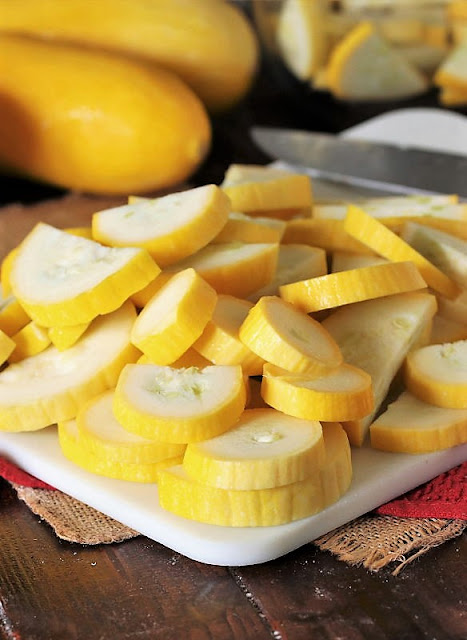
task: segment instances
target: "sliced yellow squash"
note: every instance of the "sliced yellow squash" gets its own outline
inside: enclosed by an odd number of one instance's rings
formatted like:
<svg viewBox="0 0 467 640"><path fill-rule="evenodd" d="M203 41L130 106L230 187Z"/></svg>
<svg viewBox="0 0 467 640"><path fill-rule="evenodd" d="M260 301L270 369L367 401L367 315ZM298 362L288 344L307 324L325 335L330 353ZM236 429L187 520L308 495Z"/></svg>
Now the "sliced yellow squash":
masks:
<svg viewBox="0 0 467 640"><path fill-rule="evenodd" d="M326 372L340 365L343 359L338 345L322 325L287 302L275 296L264 296L251 310L240 328L239 335L241 340L255 353L266 361L293 372L304 372L315 374Z"/></svg>
<svg viewBox="0 0 467 640"><path fill-rule="evenodd" d="M456 342L425 346L408 354L405 364L405 382L409 391L425 402L441 407L463 409L467 408L467 340L461 340Z"/></svg>
<svg viewBox="0 0 467 640"><path fill-rule="evenodd" d="M130 344L130 331L136 316L134 306L127 302L119 309L111 314L97 318L81 340L68 350L61 352L52 346L38 354L11 365L0 373L0 431L24 431L40 429L56 422L75 418L79 408L84 402L105 390L114 386L122 368L126 363L136 361L139 352Z"/></svg>
<svg viewBox="0 0 467 640"><path fill-rule="evenodd" d="M325 452L321 424L317 421L302 420L281 414L273 409L254 409L245 411L234 427L225 433L210 439L188 445L183 462L183 466L191 480L219 488L240 490L263 489L286 485L303 480L324 464Z"/></svg>
<svg viewBox="0 0 467 640"><path fill-rule="evenodd" d="M404 392L392 403L388 406L387 410L376 419L370 427L371 447L387 451L418 454L436 451L452 447L467 442L467 409L458 409L442 408L424 402L409 392Z"/></svg>
<svg viewBox="0 0 467 640"><path fill-rule="evenodd" d="M148 439L132 433L125 429L116 419L112 409L114 390L107 390L84 404L80 409L76 418L80 441L85 449L97 457L125 463L141 464L156 463L168 458L182 457L185 451L185 445L158 442L152 439Z"/></svg>
<svg viewBox="0 0 467 640"><path fill-rule="evenodd" d="M246 395L243 374L240 366L210 366L200 369L194 367L186 369L178 369L147 364L135 364L124 368L120 376L114 395L113 408L117 420L129 431L144 437L171 443L187 443L209 438L228 430L238 419L245 407Z"/></svg>
<svg viewBox="0 0 467 640"><path fill-rule="evenodd" d="M181 462L182 456L177 456L171 459L166 459L153 463L137 463L117 461L108 457L94 454L86 447L81 438L75 419L58 423L58 436L61 449L66 458L87 471L99 475L111 478L134 482L147 483L156 483L162 470L167 467Z"/></svg>
<svg viewBox="0 0 467 640"><path fill-rule="evenodd" d="M340 98L354 100L385 100L406 98L422 93L428 89L427 79L412 65L395 51L379 34L375 26L368 22L362 22L354 27L334 48L331 52L327 67L327 83L330 90Z"/></svg>
<svg viewBox="0 0 467 640"><path fill-rule="evenodd" d="M326 454L324 466L314 468L309 476L303 480L286 485L263 489L245 490L225 489L209 486L190 479L182 465L167 468L160 473L158 486L160 503L163 508L185 518L217 525L234 527L273 526L287 523L313 515L339 499L348 488L352 477L352 468L349 443L347 437L339 424L330 422L323 431Z"/></svg>
<svg viewBox="0 0 467 640"><path fill-rule="evenodd" d="M286 414L307 420L317 420L326 422L355 420L369 415L374 410L374 403L371 376L361 369L351 365L344 363L329 373L314 377L282 371L279 375L268 364L264 365L261 392L262 396L267 404Z"/></svg>
<svg viewBox="0 0 467 640"><path fill-rule="evenodd" d="M359 446L364 442L370 424L384 399L393 380L401 366L408 351L417 345L427 330L431 330L431 322L436 310L436 298L431 294L415 292L395 295L357 303L342 307L323 320L323 326L333 337L339 346L346 362L362 369L371 376L374 396L374 410L366 417L356 420L342 422L352 445Z"/></svg>
<svg viewBox="0 0 467 640"><path fill-rule="evenodd" d="M92 230L94 239L102 244L118 247L144 247L161 267L172 264L196 252L210 242L226 224L230 210L230 202L221 189L215 185L211 184L153 199L139 198L136 202L94 213L92 220Z"/></svg>
<svg viewBox="0 0 467 640"><path fill-rule="evenodd" d="M219 293L244 298L267 284L273 279L277 266L279 246L277 243L237 243L210 244L192 256L169 267L169 272L192 267Z"/></svg>
<svg viewBox="0 0 467 640"><path fill-rule="evenodd" d="M11 354L9 358L10 363L18 362L23 359L37 354L41 352L49 346L51 342L47 329L44 328L31 321L24 327L11 337L16 345L14 350Z"/></svg>
<svg viewBox="0 0 467 640"><path fill-rule="evenodd" d="M174 275L151 299L138 316L131 331L131 341L137 347L155 364L163 365L170 364L179 358L195 341L202 333L214 310L217 298L216 292L194 269L188 268Z"/></svg>
<svg viewBox="0 0 467 640"><path fill-rule="evenodd" d="M212 317L208 322L202 334L192 347L208 360L215 364L222 365L234 365L239 364L247 375L260 375L262 371L264 360L249 349L239 338L239 329L254 304L245 300L221 294L218 298Z"/></svg>
<svg viewBox="0 0 467 640"><path fill-rule="evenodd" d="M90 240L67 233L44 223L38 223L26 238L22 241L12 267L10 278L13 293L30 317L42 326L67 326L88 322L97 316L114 311L133 293L144 287L159 273L160 269L144 249L130 248L109 248Z"/></svg>
<svg viewBox="0 0 467 640"><path fill-rule="evenodd" d="M284 285L279 288L281 297L306 313L327 309L357 302L420 289L426 288L426 284L415 265L411 262L407 261L371 265L330 274Z"/></svg>
<svg viewBox="0 0 467 640"><path fill-rule="evenodd" d="M416 265L427 284L436 291L449 298L455 298L460 292L460 288L455 282L406 242L385 226L379 221L367 214L363 209L350 204L344 223L345 229L354 237L385 258L394 262L411 261Z"/></svg>

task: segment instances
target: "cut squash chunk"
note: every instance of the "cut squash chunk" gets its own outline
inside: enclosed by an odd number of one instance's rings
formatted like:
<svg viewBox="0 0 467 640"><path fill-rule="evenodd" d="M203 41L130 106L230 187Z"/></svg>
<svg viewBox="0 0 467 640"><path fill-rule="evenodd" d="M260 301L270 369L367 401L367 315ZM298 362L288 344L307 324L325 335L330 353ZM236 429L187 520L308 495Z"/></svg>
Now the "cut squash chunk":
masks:
<svg viewBox="0 0 467 640"><path fill-rule="evenodd" d="M49 346L51 342L47 329L44 328L32 321L11 337L16 345L14 350L9 357L9 362L14 363L37 354L41 352Z"/></svg>
<svg viewBox="0 0 467 640"><path fill-rule="evenodd" d="M312 247L305 244L288 244L279 246L278 261L275 274L271 282L261 289L248 297L249 300L256 302L263 296L272 295L279 295L279 286L307 278L323 275L327 273L327 266L326 253L323 249L316 247Z"/></svg>
<svg viewBox="0 0 467 640"><path fill-rule="evenodd" d="M417 251L463 288L467 290L467 240L463 240L443 231L427 227L421 224L410 222L405 224L401 234L402 239L404 240Z"/></svg>
<svg viewBox="0 0 467 640"><path fill-rule="evenodd" d="M463 91L467 91L467 44L465 40L462 40L454 47L450 53L444 60L437 70L434 77L434 82L439 86L446 87Z"/></svg>
<svg viewBox="0 0 467 640"><path fill-rule="evenodd" d="M366 417L356 420L342 422L352 445L361 446L367 434L368 428L385 397L393 380L409 350L417 345L427 329L431 329L431 322L436 310L436 298L429 293L417 293L395 294L397 295L357 303L338 309L322 322L323 326L333 337L339 346L346 362L362 369L371 376L374 396L374 410Z"/></svg>
<svg viewBox="0 0 467 640"><path fill-rule="evenodd" d="M0 266L0 280L2 295L5 298L12 293L10 279L11 270L15 259L19 249L18 245L10 251L3 259Z"/></svg>
<svg viewBox="0 0 467 640"><path fill-rule="evenodd" d="M170 364L179 358L197 339L201 335L215 308L217 295L213 288L199 276L194 269L189 268L174 275L151 299L138 316L131 331L131 341L137 347L155 364L163 365Z"/></svg>
<svg viewBox="0 0 467 640"><path fill-rule="evenodd" d="M284 170L253 165L231 165L226 172L221 187L230 199L233 210L252 215L267 216L286 218L287 215L292 216L298 210L311 208L313 200L311 182L309 176L302 174L295 174Z"/></svg>
<svg viewBox="0 0 467 640"><path fill-rule="evenodd" d="M181 462L183 456L178 456L153 463L135 463L118 461L104 456L94 454L84 445L75 419L58 423L58 437L60 446L64 456L75 464L89 472L110 478L142 483L157 483L161 470Z"/></svg>
<svg viewBox="0 0 467 640"><path fill-rule="evenodd" d="M258 216L254 217L238 212L231 212L228 216L228 220L220 232L211 242L216 244L223 243L241 242L244 243L279 243L286 228L286 222L282 220Z"/></svg>
<svg viewBox="0 0 467 640"><path fill-rule="evenodd" d="M255 353L266 361L293 372L306 372L312 374L324 373L340 365L343 361L342 354L336 342L325 329L322 325L285 301L275 296L265 296L252 308L240 329L239 335L241 340Z"/></svg>
<svg viewBox="0 0 467 640"><path fill-rule="evenodd" d="M7 335L11 336L16 333L30 322L30 318L18 301L13 295L9 295L6 299L0 301L0 330L4 331Z"/></svg>
<svg viewBox="0 0 467 640"><path fill-rule="evenodd" d="M88 239L72 235L44 223L38 223L21 244L10 275L13 292L30 317L40 325L45 327L74 325L91 321L95 317L115 310L133 293L144 287L159 273L160 269L144 249L130 248L108 248Z"/></svg>
<svg viewBox="0 0 467 640"><path fill-rule="evenodd" d="M114 390L108 390L87 402L78 412L76 419L80 440L84 448L97 457L126 463L141 464L147 464L156 463L168 458L183 457L186 445L159 442L136 435L123 428L116 419L112 409Z"/></svg>
<svg viewBox="0 0 467 640"><path fill-rule="evenodd" d="M0 431L24 431L40 429L56 422L75 418L80 406L88 399L115 385L122 368L126 363L136 361L139 352L130 344L130 331L137 314L132 304L128 302L111 314L97 318L81 340L68 350L60 353L53 345L38 354L11 365L0 373Z"/></svg>
<svg viewBox="0 0 467 640"><path fill-rule="evenodd" d="M225 225L231 207L228 199L221 189L215 185L206 185L185 191L171 194L154 199L140 199L129 204L101 211L94 214L92 220L93 238L103 244L118 247L143 247L150 253L159 265L164 266L178 261L194 253L210 242Z"/></svg>
<svg viewBox="0 0 467 640"><path fill-rule="evenodd" d="M330 55L327 67L327 84L330 90L339 98L354 100L386 100L406 98L425 92L428 87L427 79L383 39L379 34L376 28L370 22L362 22L356 26L335 46Z"/></svg>
<svg viewBox="0 0 467 640"><path fill-rule="evenodd" d="M321 0L286 0L283 4L279 15L276 36L279 50L286 65L296 77L302 80L311 80L317 71L325 62L328 46L328 41L325 27L326 19L325 8Z"/></svg>
<svg viewBox="0 0 467 640"><path fill-rule="evenodd" d="M152 365L135 364L124 368L119 379L114 396L113 409L117 420L129 431L144 437L171 443L188 443L210 438L227 430L236 422L244 409L246 401L246 394L242 370L240 366L208 366L201 370L194 367L187 369L177 369Z"/></svg>
<svg viewBox="0 0 467 640"><path fill-rule="evenodd" d="M15 348L16 344L5 332L0 329L0 366L4 364L7 360Z"/></svg>
<svg viewBox="0 0 467 640"><path fill-rule="evenodd" d="M419 454L446 449L467 442L467 409L455 409L438 407L424 402L409 392L403 392L397 400L389 405L386 411L377 418L370 427L371 447L386 451Z"/></svg>
<svg viewBox="0 0 467 640"><path fill-rule="evenodd" d="M48 331L48 335L52 343L58 350L62 351L67 349L77 342L87 329L91 323L82 323L77 325L72 325L64 327L50 327Z"/></svg>
<svg viewBox="0 0 467 640"><path fill-rule="evenodd" d="M211 244L185 260L173 265L168 269L175 271L192 267L220 294L226 294L241 298L245 298L255 291L266 285L273 279L276 269L278 258L279 245L275 243L225 243L220 244Z"/></svg>
<svg viewBox="0 0 467 640"><path fill-rule="evenodd" d="M133 294L130 298L138 309L142 309L151 299L170 279L177 271L166 271L162 271L148 284L140 290Z"/></svg>
<svg viewBox="0 0 467 640"><path fill-rule="evenodd" d="M208 360L217 365L235 365L239 364L247 375L261 375L264 360L251 351L239 338L239 330L254 303L231 296L219 295L217 301L212 318L207 324L202 334L192 347Z"/></svg>
<svg viewBox="0 0 467 640"><path fill-rule="evenodd" d="M158 486L160 503L163 508L182 517L211 524L234 527L273 526L295 521L313 515L339 499L349 487L352 476L352 468L349 444L346 436L339 424L329 423L323 431L325 447L325 464L320 468L316 467L306 479L289 484L265 489L244 490L226 489L209 486L190 479L182 465L167 468L160 473Z"/></svg>
<svg viewBox="0 0 467 640"><path fill-rule="evenodd" d="M456 446L467 441L467 409L449 409L435 406L424 402L407 391L399 396L396 401L390 404L385 412L376 419L370 427L371 446L377 449L399 453L429 453Z"/></svg>
<svg viewBox="0 0 467 640"><path fill-rule="evenodd" d="M304 243L315 247L319 247L329 252L336 251L347 251L358 254L374 255L374 252L361 242L352 237L345 229L343 220L325 219L312 218L302 220L298 219L289 221L281 242L287 244Z"/></svg>
<svg viewBox="0 0 467 640"><path fill-rule="evenodd" d="M374 405L371 376L360 368L344 363L331 372L317 377L312 377L301 374L291 374L284 371L279 375L266 364L264 368L261 389L261 394L267 404L286 414L307 420L317 420L326 422L355 420L369 415L374 410Z"/></svg>
<svg viewBox="0 0 467 640"><path fill-rule="evenodd" d="M336 251L332 253L332 258L331 271L334 273L379 264L383 264L387 262L386 259L376 255L362 255L349 252Z"/></svg>
<svg viewBox="0 0 467 640"><path fill-rule="evenodd" d="M390 262L352 269L309 279L281 286L279 290L281 297L306 313L327 309L357 302L420 289L426 288L426 284L415 265L411 262Z"/></svg>
<svg viewBox="0 0 467 640"><path fill-rule="evenodd" d="M302 420L281 414L273 409L252 409L244 412L235 426L224 434L205 441L188 445L183 462L183 466L191 480L219 488L243 490L262 489L285 485L300 481L316 472L316 468L322 467L325 461L325 451L321 424L317 421Z"/></svg>
<svg viewBox="0 0 467 640"><path fill-rule="evenodd" d="M425 281L432 289L449 298L455 298L460 292L460 288L455 282L406 242L377 220L369 215L363 210L353 205L349 205L344 225L347 232L383 257L394 262L411 261L416 265Z"/></svg>
<svg viewBox="0 0 467 640"><path fill-rule="evenodd" d="M425 402L441 407L463 409L467 408L467 339L455 342L436 345L429 345L416 350L408 354L405 365L405 382L408 390Z"/></svg>
<svg viewBox="0 0 467 640"><path fill-rule="evenodd" d="M361 199L343 204L315 204L313 211L313 216L322 219L344 219L346 215L349 204L353 204L363 209L370 215L384 222L388 219L398 218L402 220L428 216L435 216L439 218L457 220L467 220L467 205L458 203L458 195L452 195L437 194L430 195L396 196Z"/></svg>

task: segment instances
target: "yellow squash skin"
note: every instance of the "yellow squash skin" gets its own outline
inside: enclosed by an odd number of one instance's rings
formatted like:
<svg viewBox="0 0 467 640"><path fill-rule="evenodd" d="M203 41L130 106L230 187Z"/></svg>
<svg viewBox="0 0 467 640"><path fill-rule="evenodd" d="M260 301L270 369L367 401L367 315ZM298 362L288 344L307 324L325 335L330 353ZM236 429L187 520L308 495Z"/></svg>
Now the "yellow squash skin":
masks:
<svg viewBox="0 0 467 640"><path fill-rule="evenodd" d="M171 186L187 178L203 160L210 144L211 132L209 118L201 101L180 79L170 72L151 65L145 65L111 54L13 35L0 35L0 164L37 179L67 188L101 194L117 194L138 193Z"/></svg>
<svg viewBox="0 0 467 640"><path fill-rule="evenodd" d="M213 112L228 108L241 99L250 86L257 66L258 54L257 40L250 25L239 9L221 0L39 0L0 0L0 30L9 31L96 47L155 62L176 73L189 85Z"/></svg>

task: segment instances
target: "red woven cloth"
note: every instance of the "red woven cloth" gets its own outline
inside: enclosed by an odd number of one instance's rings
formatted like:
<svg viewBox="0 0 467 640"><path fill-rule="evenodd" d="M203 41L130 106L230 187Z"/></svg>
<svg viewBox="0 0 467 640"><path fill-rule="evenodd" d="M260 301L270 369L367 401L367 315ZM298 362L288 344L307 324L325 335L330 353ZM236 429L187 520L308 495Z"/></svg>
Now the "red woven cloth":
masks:
<svg viewBox="0 0 467 640"><path fill-rule="evenodd" d="M399 517L438 518L444 518L467 519L467 462L466 462L436 477L427 483L380 507L375 511L381 515L387 515Z"/></svg>
<svg viewBox="0 0 467 640"><path fill-rule="evenodd" d="M394 500L379 507L375 512L380 515L388 515L396 517L436 518L457 519L467 519L467 462L466 462L436 477L432 480ZM55 488L23 471L15 465L0 456L0 476L11 482L25 486L35 488L53 489Z"/></svg>
<svg viewBox="0 0 467 640"><path fill-rule="evenodd" d="M53 489L55 488L29 474L25 472L15 465L6 459L0 456L0 476L10 482L33 488L49 489Z"/></svg>

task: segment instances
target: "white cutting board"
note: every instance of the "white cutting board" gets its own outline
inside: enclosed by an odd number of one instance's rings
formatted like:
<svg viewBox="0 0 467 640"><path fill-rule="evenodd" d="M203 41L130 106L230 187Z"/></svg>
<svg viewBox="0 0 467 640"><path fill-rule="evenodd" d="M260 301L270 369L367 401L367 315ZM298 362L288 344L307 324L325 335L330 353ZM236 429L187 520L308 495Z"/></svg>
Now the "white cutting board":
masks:
<svg viewBox="0 0 467 640"><path fill-rule="evenodd" d="M158 504L157 484L145 485L104 478L85 471L68 461L61 453L55 426L41 431L29 433L0 433L0 455L4 455L33 475L179 553L195 560L210 564L237 566L261 563L281 556L396 497L467 460L467 444L432 454L416 455L386 453L366 447L352 450L354 475L350 489L342 499L319 514L290 524L263 528L231 528L208 525L187 520L164 511ZM405 110L405 122L410 130L408 119L415 117L418 123L426 111L428 119L425 131L431 135L431 147L442 143L434 139L439 129L433 123L433 110L410 110ZM386 115L387 131L391 130L394 141L398 142L397 133L406 129L401 123L401 112ZM464 119L465 128L460 127L457 117L453 119L457 140L461 130L467 132L467 119ZM370 138L372 123L362 124L359 132ZM381 136L381 117L376 119L377 133ZM443 112L443 139L445 139L447 122ZM390 125L397 117L397 126Z"/></svg>
<svg viewBox="0 0 467 640"><path fill-rule="evenodd" d="M357 517L457 465L467 458L467 443L458 447L428 455L392 454L373 450L368 447L352 450L354 474L351 488L341 500L315 516L284 525L261 528L232 528L209 525L183 519L163 510L158 503L157 484L146 485L109 479L86 472L67 460L61 453L55 426L42 431L16 434L0 433L0 454L5 455L28 472L160 543L192 559L210 564L236 566L261 563L276 558Z"/></svg>

